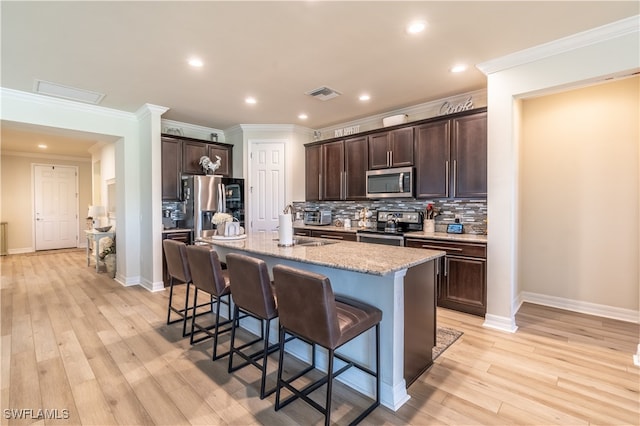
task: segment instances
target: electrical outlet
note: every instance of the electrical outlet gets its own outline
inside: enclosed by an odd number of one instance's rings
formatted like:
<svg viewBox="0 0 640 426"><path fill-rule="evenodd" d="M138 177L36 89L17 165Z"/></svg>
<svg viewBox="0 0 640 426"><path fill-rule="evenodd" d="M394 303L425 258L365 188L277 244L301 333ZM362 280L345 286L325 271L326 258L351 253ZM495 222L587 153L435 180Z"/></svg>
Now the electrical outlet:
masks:
<svg viewBox="0 0 640 426"><path fill-rule="evenodd" d="M454 218L459 220L461 219L461 215L459 214L455 214Z"/></svg>

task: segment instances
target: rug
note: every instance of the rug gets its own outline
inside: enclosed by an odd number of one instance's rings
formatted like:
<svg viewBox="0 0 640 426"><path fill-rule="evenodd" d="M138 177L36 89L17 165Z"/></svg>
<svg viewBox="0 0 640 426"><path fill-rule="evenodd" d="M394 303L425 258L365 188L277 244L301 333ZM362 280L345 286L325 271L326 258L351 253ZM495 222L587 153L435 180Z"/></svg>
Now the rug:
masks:
<svg viewBox="0 0 640 426"><path fill-rule="evenodd" d="M463 333L459 331L444 327L438 327L436 337L436 346L432 350L432 356L434 360L439 356L452 344L460 337Z"/></svg>

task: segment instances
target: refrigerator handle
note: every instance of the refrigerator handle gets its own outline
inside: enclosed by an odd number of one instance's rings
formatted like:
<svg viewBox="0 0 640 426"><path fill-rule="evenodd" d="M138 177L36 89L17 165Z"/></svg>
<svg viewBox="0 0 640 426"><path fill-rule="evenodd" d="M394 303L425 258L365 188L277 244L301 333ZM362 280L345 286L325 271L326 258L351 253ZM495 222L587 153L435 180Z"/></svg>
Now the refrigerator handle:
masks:
<svg viewBox="0 0 640 426"><path fill-rule="evenodd" d="M224 185L220 183L219 183L217 188L218 190L217 210L222 213L226 211L225 206L226 208L226 204L224 198Z"/></svg>

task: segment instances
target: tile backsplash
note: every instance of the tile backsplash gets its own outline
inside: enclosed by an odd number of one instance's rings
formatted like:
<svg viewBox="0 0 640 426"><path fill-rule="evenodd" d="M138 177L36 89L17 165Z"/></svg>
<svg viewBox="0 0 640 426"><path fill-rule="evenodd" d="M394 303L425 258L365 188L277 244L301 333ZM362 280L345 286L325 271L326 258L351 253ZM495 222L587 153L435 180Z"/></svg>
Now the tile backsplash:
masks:
<svg viewBox="0 0 640 426"><path fill-rule="evenodd" d="M365 207L372 211L385 210L415 210L424 212L427 205L432 203L437 214L435 218L436 232L446 232L447 225L454 222L456 217L459 217L460 221L464 226L464 232L471 234L486 234L487 228L487 199L471 200L457 200L445 199L423 200L389 199L387 200L357 201L297 202L293 203L296 212L308 209L328 209L332 211L332 220L349 218L354 219L356 213Z"/></svg>

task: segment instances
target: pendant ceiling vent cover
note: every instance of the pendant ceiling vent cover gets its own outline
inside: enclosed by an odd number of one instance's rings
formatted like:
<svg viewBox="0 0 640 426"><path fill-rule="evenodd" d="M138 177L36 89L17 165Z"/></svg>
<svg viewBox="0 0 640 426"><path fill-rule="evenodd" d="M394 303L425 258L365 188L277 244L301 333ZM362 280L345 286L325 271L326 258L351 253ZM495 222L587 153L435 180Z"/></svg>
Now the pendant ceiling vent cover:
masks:
<svg viewBox="0 0 640 426"><path fill-rule="evenodd" d="M334 98L342 94L341 93L329 87L324 86L307 92L305 94L316 98L317 99L324 101Z"/></svg>

